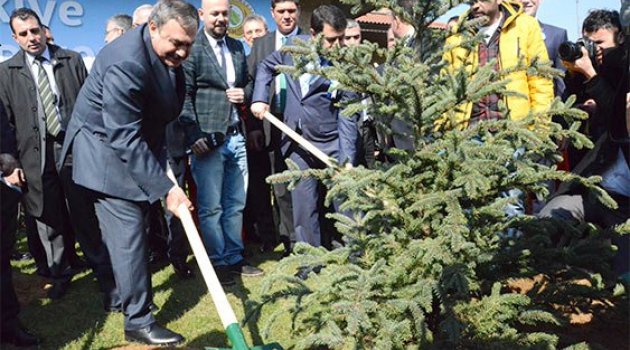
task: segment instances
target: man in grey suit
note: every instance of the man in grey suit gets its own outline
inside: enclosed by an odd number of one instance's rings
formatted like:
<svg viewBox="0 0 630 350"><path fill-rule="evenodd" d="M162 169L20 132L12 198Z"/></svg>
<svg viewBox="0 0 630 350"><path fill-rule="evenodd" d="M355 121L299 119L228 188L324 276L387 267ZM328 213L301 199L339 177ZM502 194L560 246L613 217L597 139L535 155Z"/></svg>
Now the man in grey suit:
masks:
<svg viewBox="0 0 630 350"><path fill-rule="evenodd" d="M244 49L241 42L226 35L229 22L229 0L203 0L199 14L204 23L204 29L198 33L190 58L184 64L186 79L186 98L180 120L192 150L191 171L197 187L198 214L203 238L210 258L222 284L227 285L234 284L234 275L255 276L263 274L261 270L246 263L243 258L242 221L248 173L244 131L241 118L241 109L251 94L251 83L248 78Z"/></svg>
<svg viewBox="0 0 630 350"><path fill-rule="evenodd" d="M357 124L358 114L351 117L341 117L336 104L341 100L346 98L359 99L356 94L352 95L335 89L332 80L304 73L299 79L287 78L285 121L286 125L296 131L327 155L337 159L340 164L354 164L356 160L356 145L358 134ZM322 245L320 222L324 213L319 200L324 190L315 178L306 178L299 181L291 193L293 202L293 219L296 241L318 246ZM298 36L302 40L314 39L322 32L324 49L342 44L347 23L345 16L339 8L329 5L323 5L314 10L311 20L310 36ZM294 65L291 54L276 51L259 63L251 109L253 114L261 120L270 108L268 101L270 85L277 73L276 65ZM282 156L295 162L301 169L322 168L324 165L284 134L280 142ZM319 64L323 66L331 64L322 58Z"/></svg>
<svg viewBox="0 0 630 350"><path fill-rule="evenodd" d="M273 229L271 201L269 194L269 186L264 180L267 176L286 170L286 165L280 151L280 144L281 132L272 126L268 121L255 119L251 122L248 132L248 142L251 146L250 153L256 159L255 168L251 170L252 175L261 174L251 181L253 186L249 189L256 200L251 202L252 217L257 224L258 233L263 243L263 250L270 250L275 244L275 233ZM299 0L271 0L271 13L278 29L254 41L248 60L248 68L251 79L255 80L258 64L272 53L278 50L291 38L302 33L298 25L300 14ZM287 189L287 184L273 184L273 190L279 222L277 226L281 241L285 244L285 255L290 251L290 241L295 241L293 223L291 195ZM278 74L272 82L269 91L268 102L274 115L283 121L286 102L286 85L287 77L283 74Z"/></svg>
<svg viewBox="0 0 630 350"><path fill-rule="evenodd" d="M558 53L558 47L564 42L568 41L567 30L565 29L538 21L543 33L543 37L552 66L557 69L564 71L566 70ZM523 9L525 13L533 17L536 17L538 9L542 0L519 0L523 5ZM555 96L564 97L565 84L562 78L554 78L554 92Z"/></svg>
<svg viewBox="0 0 630 350"><path fill-rule="evenodd" d="M53 299L60 298L65 292L70 279L69 259L76 256L75 249L74 230L83 238L94 231L87 219L94 214L85 211L80 192L71 182L69 172L71 164L67 164L58 172L55 168L64 138L66 128L78 93L87 75L87 71L79 54L47 43L39 17L32 9L18 8L10 15L10 23L14 39L22 50L0 65L0 99L7 111L8 121L14 130L17 149L19 181L16 185L22 187L24 208L32 218L45 252L48 270L54 286L48 290L48 296ZM66 199L73 215L70 221ZM85 246L87 255L91 256L89 247Z"/></svg>
<svg viewBox="0 0 630 350"><path fill-rule="evenodd" d="M90 190L103 237L109 251L124 315L125 338L130 341L153 345L175 345L185 340L182 336L158 325L150 309L152 295L151 282L146 259L146 239L143 217L150 204L165 196L167 208L174 213L180 205L192 206L183 191L166 176L165 130L168 123L179 115L184 97L184 76L180 66L189 54L199 24L196 9L186 2L175 0L162 0L155 6L148 23L131 31L103 48L96 58L91 73L80 93L68 129L63 151L64 156L71 148L74 159L73 178L76 183Z"/></svg>

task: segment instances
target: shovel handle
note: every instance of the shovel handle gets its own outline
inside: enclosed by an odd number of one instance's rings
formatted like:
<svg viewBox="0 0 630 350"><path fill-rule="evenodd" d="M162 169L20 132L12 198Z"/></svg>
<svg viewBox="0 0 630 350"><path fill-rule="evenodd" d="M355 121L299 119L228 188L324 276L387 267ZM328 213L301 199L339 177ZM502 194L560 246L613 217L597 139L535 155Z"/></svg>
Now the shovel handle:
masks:
<svg viewBox="0 0 630 350"><path fill-rule="evenodd" d="M206 251L200 236L192 218L190 211L185 204L181 204L177 209L177 214L181 222L202 275L216 308L225 330L230 325L238 322L235 314L222 287ZM174 175L170 167L166 173L172 181L177 185Z"/></svg>
<svg viewBox="0 0 630 350"><path fill-rule="evenodd" d="M320 150L310 142L304 138L281 121L269 112L265 112L264 117L266 119L275 126L309 152L329 167L335 167L332 161L331 163L330 157Z"/></svg>

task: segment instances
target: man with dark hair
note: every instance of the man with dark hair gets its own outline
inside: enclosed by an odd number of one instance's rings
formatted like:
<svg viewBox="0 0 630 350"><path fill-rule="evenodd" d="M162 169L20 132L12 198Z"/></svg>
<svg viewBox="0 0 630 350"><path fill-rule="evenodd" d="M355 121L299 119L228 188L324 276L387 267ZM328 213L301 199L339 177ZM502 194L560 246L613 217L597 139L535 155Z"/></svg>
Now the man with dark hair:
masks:
<svg viewBox="0 0 630 350"><path fill-rule="evenodd" d="M298 79L287 78L287 88L285 116L285 123L329 156L337 159L340 164L354 164L356 160L357 122L358 115L342 117L336 105L341 99L358 97L341 91L336 91L333 82L325 78L303 73ZM322 243L320 228L320 221L324 212L319 199L323 192L322 185L314 178L301 179L291 194L293 202L293 219L296 241L308 243L319 247ZM327 49L343 44L347 18L339 8L329 5L322 5L314 10L311 19L310 36L298 36L302 40L315 39L321 34L323 47ZM277 73L276 66L281 65L294 66L293 60L290 54L276 51L261 62L258 67L251 111L261 120L270 109L268 102L269 86ZM280 142L283 157L290 159L302 169L320 168L324 165L284 134ZM331 63L322 58L318 64L324 66Z"/></svg>
<svg viewBox="0 0 630 350"><path fill-rule="evenodd" d="M619 70L609 64L603 66L604 56L613 55L619 55L622 50L617 50L624 41L624 37L618 12L606 10L592 10L583 22L582 33L583 37L593 42L595 46L595 56L593 62L588 55L572 62L562 61L568 70L565 79L567 95L575 94L581 107L589 113L590 117L583 125L581 131L589 135L592 141L596 141L608 130L608 126L604 123L612 105L609 101L604 100L596 101L592 95L593 78L599 75L605 81L611 84L618 84ZM586 150L580 150L569 147L569 161L573 168L581 161L587 152ZM610 63L616 59L609 59ZM608 98L613 99L612 94Z"/></svg>
<svg viewBox="0 0 630 350"><path fill-rule="evenodd" d="M128 15L124 14L119 14L113 16L109 18L106 25L105 36L104 40L106 44L116 39L132 28L132 17Z"/></svg>
<svg viewBox="0 0 630 350"><path fill-rule="evenodd" d="M208 253L219 279L223 285L235 284L234 275L251 276L263 275L263 271L247 263L243 256L242 226L247 187L248 172L244 129L241 116L242 108L251 95L251 82L248 76L246 60L242 43L227 35L230 5L228 0L203 0L199 13L204 23L204 29L198 33L190 57L184 64L186 79L186 99L179 119L193 154L191 158L191 171L197 187L197 202L201 231Z"/></svg>
<svg viewBox="0 0 630 350"><path fill-rule="evenodd" d="M275 206L279 222L274 227L270 186L265 180L267 176L287 170L280 152L280 131L272 126L267 120L261 121L254 118L248 122L248 162L250 170L250 184L245 212L245 228L249 235L253 233L259 237L263 244L263 250L273 250L276 244L275 229L279 232L280 238L285 247L285 255L289 250L290 241L294 239L291 195L287 189L287 184L273 184L273 190ZM278 29L260 38L255 40L248 58L248 69L252 82L255 78L258 64L273 52L279 50L293 36L301 34L301 30L298 26L300 11L299 0L271 0L271 14ZM286 103L286 96L287 76L279 73L271 83L268 99L272 113L282 120Z"/></svg>
<svg viewBox="0 0 630 350"><path fill-rule="evenodd" d="M606 229L623 223L630 219L630 132L627 99L630 84L629 69L629 44L623 36L617 11L597 10L589 14L583 24L583 34L598 45L596 59L599 69L595 69L586 49L582 48L582 56L573 62L563 61L571 75L580 75L582 79L580 85L586 98L592 99L597 107L597 112L589 116L589 121L599 126L602 131L595 145L573 169L575 173L587 177L597 175L603 177L600 186L618 203L618 208L610 209L599 202L595 195L587 191L577 183L563 183L556 194L540 212L540 216L557 218L573 222L593 222ZM613 262L614 271L626 285L630 285L630 236L624 235L613 242L618 249ZM573 86L567 83L567 88Z"/></svg>
<svg viewBox="0 0 630 350"><path fill-rule="evenodd" d="M63 156L71 150L74 158L73 181L90 190L90 196L110 255L123 314L126 341L165 346L179 344L184 340L182 336L158 325L150 309L152 295L151 282L145 255L146 241L144 215L150 204L166 196L167 209L175 213L180 205L192 206L181 188L173 183L166 175L166 154L164 136L167 124L179 115L184 98L184 78L181 64L188 57L199 23L197 11L192 5L180 0L162 0L156 4L148 23L105 46L96 57L92 71L78 97L68 129L63 151Z"/></svg>
<svg viewBox="0 0 630 350"><path fill-rule="evenodd" d="M15 157L19 162L16 186L22 187L24 208L28 214L35 219L35 226L44 249L49 272L53 287L47 291L50 298L57 299L64 295L71 278L70 259L76 259L74 232L78 234L87 256L90 252L85 239L97 229L88 219L94 215L84 206L81 191L70 179L71 163L66 164L59 172L55 169L67 125L78 93L87 75L87 71L79 54L47 43L40 19L32 9L23 8L14 10L10 17L10 24L14 39L21 49L15 56L0 64L0 101L4 104L17 144ZM73 215L69 217L68 208Z"/></svg>

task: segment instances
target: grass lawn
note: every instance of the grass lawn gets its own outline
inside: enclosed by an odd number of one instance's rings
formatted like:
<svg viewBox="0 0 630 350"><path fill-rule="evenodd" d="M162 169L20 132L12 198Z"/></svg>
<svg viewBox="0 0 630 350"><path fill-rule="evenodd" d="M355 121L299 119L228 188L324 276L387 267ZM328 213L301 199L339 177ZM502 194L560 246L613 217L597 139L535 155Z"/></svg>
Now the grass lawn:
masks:
<svg viewBox="0 0 630 350"><path fill-rule="evenodd" d="M150 349L151 347L133 345L124 341L123 326L123 317L121 313L107 314L102 309L102 295L91 272L84 272L75 276L67 293L61 300L53 301L46 298L44 288L45 280L36 275L34 262L30 260L25 262L13 262L13 277L21 308L20 318L25 326L42 339L41 349ZM194 259L188 259L196 272L195 279L183 280L176 276L170 264L162 267L153 273L152 280L155 304L160 308L155 315L158 322L184 335L187 340L181 348L194 349L202 349L207 346L227 347L228 342L209 294ZM239 320L244 319L244 302L251 298L261 283L262 277L239 279L236 285L225 290ZM250 260L255 265L265 270L270 270L282 254L279 246L276 252L263 254L255 253ZM260 331L254 321L244 326L244 332L249 344L261 345ZM24 238L18 244L20 251L27 251ZM284 334L285 339L290 338L288 329L276 331Z"/></svg>
<svg viewBox="0 0 630 350"><path fill-rule="evenodd" d="M149 349L153 347L130 344L124 340L122 313L108 314L102 310L102 296L91 272L84 272L75 276L67 294L61 300L53 301L46 298L43 288L45 280L36 275L33 260L25 262L13 262L13 277L22 309L20 316L23 323L44 341L40 349ZM194 259L189 260L196 273L195 279L180 280L170 265L164 265L155 271L152 278L155 303L160 309L155 315L158 322L184 335L187 341L180 347L187 349L203 349L208 346L217 347L228 347L228 342L213 304ZM596 316L589 314L571 314L571 322L560 334L562 344L573 344L586 341L594 346L590 349L630 350L630 329L628 322L627 307L622 307L616 313ZM226 292L239 320L243 319L246 301L256 295L264 277L238 279L237 285L227 288ZM275 323L270 332L272 341L278 341L285 349L290 347L294 338L291 333L290 320L285 314L286 320ZM282 254L280 245L273 253L249 253L251 263L270 272ZM263 318L257 321L250 321L243 328L247 340L250 345L263 345L261 337L263 330L258 328L266 324ZM25 239L18 241L19 251L27 251ZM276 309L282 306L265 306Z"/></svg>

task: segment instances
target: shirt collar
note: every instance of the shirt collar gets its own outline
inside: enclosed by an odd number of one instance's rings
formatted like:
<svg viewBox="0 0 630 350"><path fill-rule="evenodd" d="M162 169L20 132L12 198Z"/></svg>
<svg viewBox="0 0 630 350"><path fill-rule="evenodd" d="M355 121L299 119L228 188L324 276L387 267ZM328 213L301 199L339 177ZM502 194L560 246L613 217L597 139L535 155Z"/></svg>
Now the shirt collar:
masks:
<svg viewBox="0 0 630 350"><path fill-rule="evenodd" d="M39 56L43 57L49 62L51 61L50 57L50 53L47 44L45 48L45 49ZM35 60L36 56L33 55L25 51L27 62L32 66Z"/></svg>
<svg viewBox="0 0 630 350"><path fill-rule="evenodd" d="M225 35L224 37L220 39L216 39L210 35L204 30L204 34L205 34L212 48L216 49L218 46L218 41L224 41L225 43Z"/></svg>
<svg viewBox="0 0 630 350"><path fill-rule="evenodd" d="M284 35L278 30L276 30L276 39L279 40L283 37L290 38L296 36L298 31L298 26L296 26L293 31L288 34L289 35Z"/></svg>

